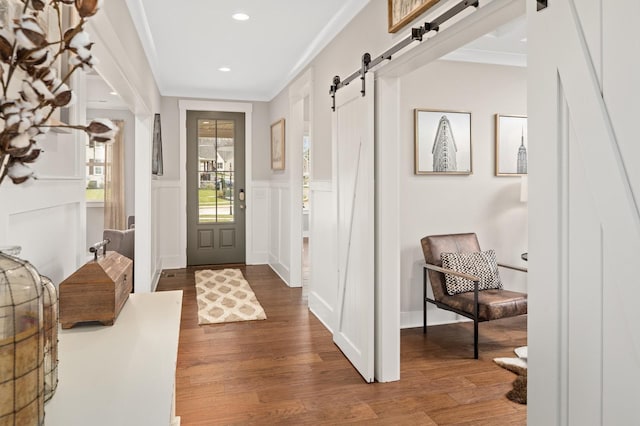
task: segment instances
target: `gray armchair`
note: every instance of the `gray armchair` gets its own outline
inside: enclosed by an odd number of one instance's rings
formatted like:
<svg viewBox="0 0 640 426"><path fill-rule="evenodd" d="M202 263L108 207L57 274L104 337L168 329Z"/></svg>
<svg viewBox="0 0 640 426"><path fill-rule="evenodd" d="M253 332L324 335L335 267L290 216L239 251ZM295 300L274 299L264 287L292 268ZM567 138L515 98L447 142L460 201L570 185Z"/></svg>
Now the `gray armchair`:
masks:
<svg viewBox="0 0 640 426"><path fill-rule="evenodd" d="M528 294L501 289L493 289L479 290L479 284L480 278L442 267L441 254L447 252L453 253L480 252L480 247L475 233L427 236L421 239L421 243L425 260L423 279L423 333L427 331L427 302L434 304L439 308L457 313L474 321L474 358L478 360L478 323L503 318L527 314ZM459 294L449 295L445 285L445 274L456 276L472 281L474 286L473 291L464 292ZM427 281L430 281L434 297L433 300L427 296ZM527 272L525 268L510 266L498 263L497 266Z"/></svg>
<svg viewBox="0 0 640 426"><path fill-rule="evenodd" d="M132 260L134 260L135 246L135 229L122 230L106 229L103 232L103 239L108 239L107 250L115 251Z"/></svg>
<svg viewBox="0 0 640 426"><path fill-rule="evenodd" d="M132 272L135 272L135 262L134 258L135 250L135 228L124 230L107 229L103 230L103 240L110 240L106 247L107 251L115 251L132 260L133 262ZM132 293L134 290L135 282L132 276Z"/></svg>

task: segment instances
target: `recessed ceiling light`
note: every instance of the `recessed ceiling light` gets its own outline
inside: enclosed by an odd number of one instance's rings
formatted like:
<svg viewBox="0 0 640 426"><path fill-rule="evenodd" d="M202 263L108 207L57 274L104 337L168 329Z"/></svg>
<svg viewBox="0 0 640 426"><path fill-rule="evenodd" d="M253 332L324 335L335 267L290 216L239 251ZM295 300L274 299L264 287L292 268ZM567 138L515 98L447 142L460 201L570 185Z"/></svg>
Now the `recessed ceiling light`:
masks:
<svg viewBox="0 0 640 426"><path fill-rule="evenodd" d="M111 91L110 93L109 91L110 95L118 96L117 95L119 94L115 91Z"/></svg>
<svg viewBox="0 0 640 426"><path fill-rule="evenodd" d="M239 12L232 15L232 18L238 21L245 21L249 19L250 18L247 14Z"/></svg>
<svg viewBox="0 0 640 426"><path fill-rule="evenodd" d="M222 72L228 72L232 70L228 67L221 67L217 69Z"/></svg>

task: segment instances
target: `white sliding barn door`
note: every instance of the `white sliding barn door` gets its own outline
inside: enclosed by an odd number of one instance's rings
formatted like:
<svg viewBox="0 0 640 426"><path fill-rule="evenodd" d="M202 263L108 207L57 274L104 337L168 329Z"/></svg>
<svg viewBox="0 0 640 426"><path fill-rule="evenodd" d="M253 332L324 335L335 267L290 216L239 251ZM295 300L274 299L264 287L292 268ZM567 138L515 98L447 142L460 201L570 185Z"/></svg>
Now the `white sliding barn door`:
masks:
<svg viewBox="0 0 640 426"><path fill-rule="evenodd" d="M360 95L361 84L358 79L336 93L336 110L333 114L333 145L338 215L338 292L333 340L367 382L373 381L374 375L374 228L374 92L373 75L367 78L366 97Z"/></svg>
<svg viewBox="0 0 640 426"><path fill-rule="evenodd" d="M530 148L529 163L529 209L530 213L529 246L529 368L528 423L532 425L640 425L640 411L637 406L640 390L640 280L638 270L640 255L640 148L638 126L640 90L640 56L637 46L636 20L640 15L640 6L636 0L550 0L548 8L536 12L536 1L528 0L529 87L528 102Z"/></svg>

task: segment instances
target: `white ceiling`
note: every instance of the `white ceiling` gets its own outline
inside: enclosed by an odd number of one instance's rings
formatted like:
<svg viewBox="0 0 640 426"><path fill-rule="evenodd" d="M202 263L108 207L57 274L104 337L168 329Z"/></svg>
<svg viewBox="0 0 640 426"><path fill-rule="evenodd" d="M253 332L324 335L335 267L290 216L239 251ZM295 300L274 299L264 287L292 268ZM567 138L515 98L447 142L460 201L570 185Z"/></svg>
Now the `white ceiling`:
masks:
<svg viewBox="0 0 640 426"><path fill-rule="evenodd" d="M127 4L162 95L216 99L269 101L283 89L344 26L367 4L368 0L127 0ZM442 59L522 66L526 66L526 22L522 17L447 55ZM235 12L245 12L251 19L242 22L231 19ZM230 67L230 72L219 72L220 67Z"/></svg>
<svg viewBox="0 0 640 426"><path fill-rule="evenodd" d="M127 4L150 63L161 94L165 96L189 96L202 98L269 101L282 90L337 33L367 4L368 0L127 0ZM237 12L243 12L251 16L249 20L240 23L230 17ZM219 67L230 67L230 72L220 72Z"/></svg>
<svg viewBox="0 0 640 426"><path fill-rule="evenodd" d="M441 59L485 63L526 67L527 63L527 41L526 20L523 16L514 20L479 38L455 51L446 55Z"/></svg>
<svg viewBox="0 0 640 426"><path fill-rule="evenodd" d="M87 109L104 109L127 110L128 108L121 98L104 80L101 76L94 72L94 73L87 74Z"/></svg>

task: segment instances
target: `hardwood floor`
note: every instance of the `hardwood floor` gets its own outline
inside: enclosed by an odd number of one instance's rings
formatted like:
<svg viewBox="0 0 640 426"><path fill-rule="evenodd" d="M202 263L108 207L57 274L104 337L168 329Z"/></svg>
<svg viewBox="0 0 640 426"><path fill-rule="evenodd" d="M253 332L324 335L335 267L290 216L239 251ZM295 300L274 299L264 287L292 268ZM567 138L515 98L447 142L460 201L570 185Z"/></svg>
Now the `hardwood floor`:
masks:
<svg viewBox="0 0 640 426"><path fill-rule="evenodd" d="M395 425L526 425L526 407L509 401L504 395L510 390L515 375L495 365L491 359L498 356L514 356L512 349L526 344L526 316L480 324L480 360L473 360L472 324L466 323L429 327L427 337L420 328L402 330L401 336L401 380L397 382L366 384L333 343L331 335L308 310L306 298L301 289L288 288L268 266L241 266L240 267L267 313L267 320L201 326L197 325L197 308L194 283L194 268L164 271L157 291L182 289L184 293L176 382L176 414L181 417L182 425L255 424L334 424L351 423Z"/></svg>

